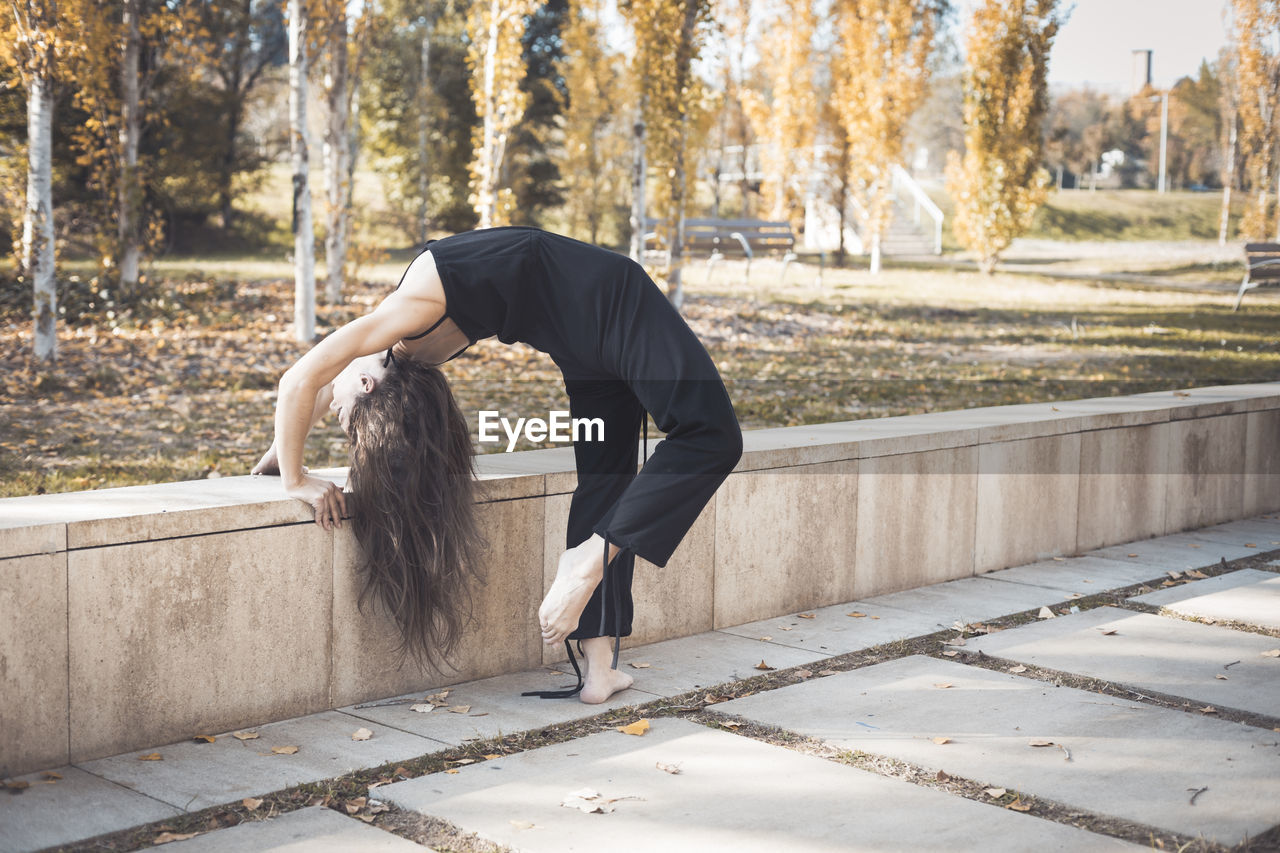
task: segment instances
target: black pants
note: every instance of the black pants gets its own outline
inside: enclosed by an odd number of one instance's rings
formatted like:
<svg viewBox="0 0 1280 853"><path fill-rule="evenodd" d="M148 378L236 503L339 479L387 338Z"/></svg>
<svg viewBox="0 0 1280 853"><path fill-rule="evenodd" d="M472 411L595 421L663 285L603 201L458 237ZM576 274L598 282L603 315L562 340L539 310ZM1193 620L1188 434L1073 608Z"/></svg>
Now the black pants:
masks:
<svg viewBox="0 0 1280 853"><path fill-rule="evenodd" d="M622 550L606 570L605 582L596 589L570 639L631 634L633 610L631 583L636 555L662 568L742 454L741 431L723 383L708 353L658 288L650 282L635 295L634 322L604 337L602 358L619 378L565 378L572 418L599 418L604 424L603 441L574 441L578 481L569 512L566 547L575 547L596 533ZM637 475L637 447L646 411L665 434Z"/></svg>

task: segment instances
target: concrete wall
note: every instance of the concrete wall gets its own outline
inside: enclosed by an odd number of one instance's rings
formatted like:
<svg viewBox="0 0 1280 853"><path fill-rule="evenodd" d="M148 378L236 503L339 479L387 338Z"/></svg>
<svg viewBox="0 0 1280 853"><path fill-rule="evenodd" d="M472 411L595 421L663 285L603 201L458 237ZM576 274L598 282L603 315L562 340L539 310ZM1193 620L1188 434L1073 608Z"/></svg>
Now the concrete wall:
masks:
<svg viewBox="0 0 1280 853"><path fill-rule="evenodd" d="M246 477L0 500L0 773L15 774L392 695L538 666L559 656L538 643L536 609L554 574L575 479L571 449L480 457L485 493L479 515L489 536L487 584L477 594L476 618L452 672L434 673L395 664L393 635L385 619L357 608L356 548L349 527L329 534L312 525L308 508L282 497L277 480ZM635 644L660 640L1280 509L1280 382L952 412L750 432L742 460L665 569L637 566ZM340 482L345 471L322 472Z"/></svg>

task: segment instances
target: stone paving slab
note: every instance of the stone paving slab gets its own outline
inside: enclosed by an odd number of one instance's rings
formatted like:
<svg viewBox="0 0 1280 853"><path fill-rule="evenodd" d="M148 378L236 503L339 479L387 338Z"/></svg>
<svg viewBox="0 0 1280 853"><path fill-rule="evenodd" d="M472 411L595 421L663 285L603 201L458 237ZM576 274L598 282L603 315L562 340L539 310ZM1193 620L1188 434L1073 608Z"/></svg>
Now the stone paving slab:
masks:
<svg viewBox="0 0 1280 853"><path fill-rule="evenodd" d="M330 778L393 761L404 760L440 750L445 744L334 711L330 711L256 727L259 738L241 741L229 734L218 735L214 743L183 742L81 763L84 769L190 812L276 791L298 784ZM368 741L353 741L350 736L363 726L375 733ZM298 746L296 754L272 754L273 747ZM160 752L162 761L141 761L139 755Z"/></svg>
<svg viewBox="0 0 1280 853"><path fill-rule="evenodd" d="M435 774L379 788L381 798L404 808L442 818L493 841L530 853L572 851L731 851L746 853L869 850L1106 850L1137 849L1116 840L1026 816L676 719L658 719L643 738L607 732L462 768L457 775ZM560 805L568 795L584 788L617 800L609 814L590 814ZM679 767L679 774L664 772L658 764Z"/></svg>
<svg viewBox="0 0 1280 853"><path fill-rule="evenodd" d="M746 679L761 674L756 668L762 661L776 670L810 663L830 656L826 653L792 648L714 631L688 637L665 641L621 651L619 666L635 677L635 688L660 696L672 696L722 683Z"/></svg>
<svg viewBox="0 0 1280 853"><path fill-rule="evenodd" d="M775 644L830 656L861 650L902 639L932 633L940 629L932 615L856 601L803 612L807 618L803 618L798 614L753 622L720 630L724 633L759 641L764 646ZM856 618L849 613L863 613Z"/></svg>
<svg viewBox="0 0 1280 853"><path fill-rule="evenodd" d="M1245 519L1194 530L1193 535L1198 538L1236 544L1244 546L1251 542L1260 552L1280 548L1280 520L1269 517L1259 517L1252 519Z"/></svg>
<svg viewBox="0 0 1280 853"><path fill-rule="evenodd" d="M1280 646L1277 638L1109 607L1103 607L1033 623L967 641L966 649L1009 660L1116 682L1134 688L1173 695L1218 708L1229 708L1280 717L1280 658L1264 657L1262 653Z"/></svg>
<svg viewBox="0 0 1280 853"><path fill-rule="evenodd" d="M1160 606L1180 614L1213 621L1229 621L1260 627L1280 630L1280 574L1250 569L1245 569L1133 597L1129 600Z"/></svg>
<svg viewBox="0 0 1280 853"><path fill-rule="evenodd" d="M934 621L934 631L949 628L957 621L967 623L983 621L1059 602L1068 597L1057 591L988 579L986 576L961 579L864 599L862 603L874 606L891 607L930 616Z"/></svg>
<svg viewBox="0 0 1280 853"><path fill-rule="evenodd" d="M1219 564L1221 560L1231 561L1255 555L1270 548L1269 546L1249 548L1241 544L1233 544L1214 541L1189 534L1176 534L1153 539L1113 546L1089 552L1088 556L1096 556L1125 562L1151 565L1161 571L1181 571Z"/></svg>
<svg viewBox="0 0 1280 853"><path fill-rule="evenodd" d="M1039 562L984 574L980 578L1031 585L1058 591L1061 599L1091 595L1151 580L1161 575L1162 571L1147 564L1092 556L1080 556Z"/></svg>
<svg viewBox="0 0 1280 853"><path fill-rule="evenodd" d="M422 853L430 849L327 808L317 806L299 809L267 820L253 821L207 833L185 841L175 842L165 846L167 853L354 853Z"/></svg>
<svg viewBox="0 0 1280 853"><path fill-rule="evenodd" d="M714 706L715 712L738 715L814 737L834 746L877 754L1105 815L1232 845L1280 823L1280 736L1271 731L1147 705L933 658L914 656L787 687ZM1208 787L1191 807L1188 790ZM1037 748L1029 745L1038 739L1064 745ZM950 738L942 745L932 739Z"/></svg>
<svg viewBox="0 0 1280 853"><path fill-rule="evenodd" d="M28 781L31 786L19 794L0 793L0 849L6 853L23 853L80 840L181 814L179 809L69 765L55 770L62 778L47 785L43 772L17 777L15 781Z"/></svg>
<svg viewBox="0 0 1280 853"><path fill-rule="evenodd" d="M545 699L521 696L522 692L534 690L554 690L571 687L577 682L574 675L546 668L409 694L389 701L412 699L394 704L367 703L375 707L350 706L341 710L356 717L433 739L443 744L458 746L470 740L483 739L579 720L613 709L648 702L656 698L653 693L632 689L620 692L601 705L585 705L577 699ZM421 703L425 696L450 691L444 701L453 707L469 706L467 713L457 713L441 708L425 713L412 711L412 705ZM630 651L626 649L620 657L620 666L624 667ZM633 674L643 678L639 670L627 669ZM569 669L569 663L558 665Z"/></svg>

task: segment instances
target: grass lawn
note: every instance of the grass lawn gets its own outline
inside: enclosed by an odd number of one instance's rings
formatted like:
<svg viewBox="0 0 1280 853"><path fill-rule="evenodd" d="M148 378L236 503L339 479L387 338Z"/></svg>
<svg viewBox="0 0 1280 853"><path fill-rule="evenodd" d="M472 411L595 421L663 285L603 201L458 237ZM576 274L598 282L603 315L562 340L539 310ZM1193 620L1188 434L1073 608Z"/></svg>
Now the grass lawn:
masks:
<svg viewBox="0 0 1280 853"><path fill-rule="evenodd" d="M702 264L690 267L685 315L720 367L744 427L749 429L1046 400L1057 400L1280 378L1280 302L1273 291L1249 294L1244 313L1232 314L1230 285L1196 284L1185 270L1166 286L1121 284L1016 273L994 275L890 266L877 278L862 270L828 270L819 288L812 266L793 265L784 286L777 286L777 262L759 262L746 283L741 264L721 263L707 282ZM105 319L60 329L60 360L53 370L39 371L29 362L30 324L22 310L0 317L0 495L9 496L246 473L270 441L276 382L281 372L305 350L290 334L291 294L287 266L229 260L160 262L153 273L164 280L167 297L145 322L127 320L114 327ZM567 407L557 368L539 352L484 340L445 368L473 425L480 407L528 417ZM350 288L347 306L320 309L322 332L365 312L396 282L404 261L398 257L363 270L364 282ZM326 424L310 440L307 462L312 467L345 464L345 442L336 425Z"/></svg>

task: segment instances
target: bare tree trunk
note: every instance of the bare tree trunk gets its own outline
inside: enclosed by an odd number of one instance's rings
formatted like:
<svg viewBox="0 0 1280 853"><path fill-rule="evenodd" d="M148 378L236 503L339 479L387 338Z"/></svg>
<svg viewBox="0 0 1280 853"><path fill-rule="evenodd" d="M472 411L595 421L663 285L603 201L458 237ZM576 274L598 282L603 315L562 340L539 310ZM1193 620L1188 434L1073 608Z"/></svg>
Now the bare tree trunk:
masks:
<svg viewBox="0 0 1280 853"><path fill-rule="evenodd" d="M639 263L643 257L646 227L645 184L646 173L645 148L644 96L637 110L637 117L633 127L632 202L630 221L631 234L630 257Z"/></svg>
<svg viewBox="0 0 1280 853"><path fill-rule="evenodd" d="M330 56L326 77L327 119L324 150L327 199L327 223L325 251L327 272L326 301L332 305L341 304L346 261L351 203L351 188L349 162L348 97L347 29L345 3L339 2L333 11L328 43Z"/></svg>
<svg viewBox="0 0 1280 853"><path fill-rule="evenodd" d="M294 268L295 272L294 329L297 340L309 343L315 336L315 302L314 239L309 182L309 163L307 117L306 113L308 61L307 51L308 25L304 0L288 0L290 76L290 144L293 171L292 228L294 239Z"/></svg>
<svg viewBox="0 0 1280 853"><path fill-rule="evenodd" d="M497 199L497 184L500 161L498 154L500 132L497 127L496 68L501 12L500 0L490 0L489 24L484 54L482 95L484 104L484 115L482 121L480 157L477 170L476 207L479 218L478 228L490 228L494 224Z"/></svg>
<svg viewBox="0 0 1280 853"><path fill-rule="evenodd" d="M119 208L118 213L119 272L121 292L126 298L137 290L139 275L140 237L139 233L140 189L137 167L140 131L139 76L140 53L139 0L123 0L124 46L122 76L122 124L119 135L121 147L121 167L118 189Z"/></svg>
<svg viewBox="0 0 1280 853"><path fill-rule="evenodd" d="M687 115L681 119L680 139L675 155L672 200L673 231L668 276L668 299L678 311L682 308L684 296L682 283L683 261L683 248L685 221L685 179L686 175L685 156Z"/></svg>
<svg viewBox="0 0 1280 853"><path fill-rule="evenodd" d="M428 24L424 30L420 46L420 62L417 105L418 157L419 235L419 242L424 245L429 237L429 195L430 164L428 144L429 140L429 121L428 106L430 102L431 87L430 70L430 43L432 28L428 17Z"/></svg>
<svg viewBox="0 0 1280 853"><path fill-rule="evenodd" d="M31 71L28 80L28 179L22 238L22 263L24 274L33 282L34 298L34 355L37 361L46 362L54 360L57 354L56 314L56 295L52 190L52 118L54 105L52 81L47 70Z"/></svg>

